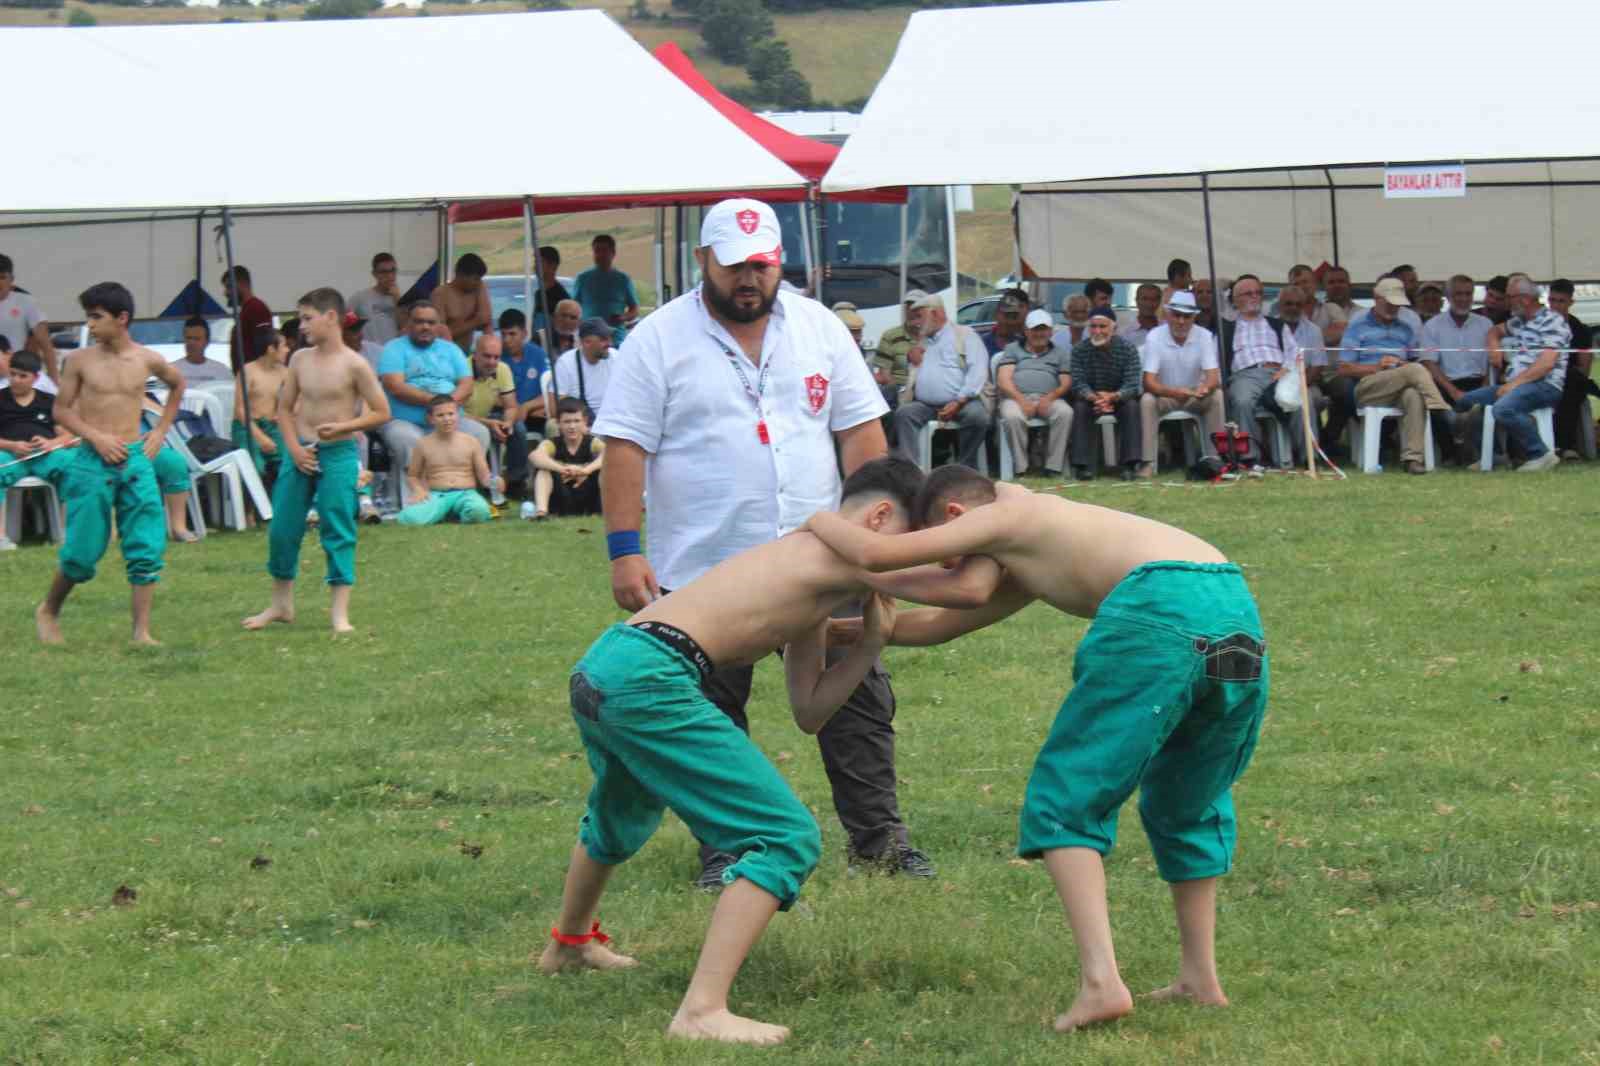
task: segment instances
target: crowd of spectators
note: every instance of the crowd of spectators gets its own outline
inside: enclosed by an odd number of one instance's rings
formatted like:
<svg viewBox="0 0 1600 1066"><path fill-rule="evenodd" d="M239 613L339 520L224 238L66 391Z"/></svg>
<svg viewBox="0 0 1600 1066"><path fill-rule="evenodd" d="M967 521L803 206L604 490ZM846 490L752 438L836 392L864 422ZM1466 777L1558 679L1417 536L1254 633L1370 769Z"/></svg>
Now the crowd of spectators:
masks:
<svg viewBox="0 0 1600 1066"><path fill-rule="evenodd" d="M941 298L915 290L907 293L900 324L884 332L871 357L876 379L893 409L888 426L902 456L930 462L927 426L956 431L954 460L976 466L992 434L1019 472L1092 479L1112 455L1123 480L1154 477L1162 421L1188 415L1200 424L1200 449L1213 460L1223 443L1242 477L1304 466L1309 448L1330 457L1352 454L1344 435L1352 420L1370 408L1396 412L1396 449L1401 468L1419 476L1436 467L1426 452L1430 435L1440 464L1479 464L1485 411L1504 432L1505 448L1490 455L1533 473L1593 453L1591 329L1571 314L1575 285L1560 278L1542 288L1524 273L1488 279L1483 305L1473 306L1477 283L1464 273L1439 282L1422 281L1409 263L1376 278L1369 306L1355 299L1348 270L1338 265L1291 267L1268 309L1268 287L1257 274L1243 274L1224 283L1221 302L1186 260L1174 259L1165 286L1138 284L1131 311L1113 308L1114 286L1097 278L1063 301L1060 320L1018 288L999 295L992 327L984 334L949 321ZM834 309L858 337L860 317L852 305ZM1111 430L1098 463L1102 425ZM1310 411L1308 442L1301 407Z"/></svg>

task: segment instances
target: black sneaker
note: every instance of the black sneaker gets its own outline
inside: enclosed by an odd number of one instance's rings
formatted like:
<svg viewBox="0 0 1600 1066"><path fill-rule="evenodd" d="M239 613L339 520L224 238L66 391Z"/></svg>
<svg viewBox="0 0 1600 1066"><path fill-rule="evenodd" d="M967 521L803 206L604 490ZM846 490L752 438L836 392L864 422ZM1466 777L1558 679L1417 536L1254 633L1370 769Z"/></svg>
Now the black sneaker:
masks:
<svg viewBox="0 0 1600 1066"><path fill-rule="evenodd" d="M930 879L935 877L935 870L926 854L918 849L903 845L897 848L896 861L892 869L908 877Z"/></svg>
<svg viewBox="0 0 1600 1066"><path fill-rule="evenodd" d="M1090 481L1094 479L1095 475L1089 467L1076 467L1074 471L1076 480L1081 481Z"/></svg>
<svg viewBox="0 0 1600 1066"><path fill-rule="evenodd" d="M696 888L709 893L720 892L724 886L723 873L737 861L737 856L723 852L714 852L706 860L699 875L693 883Z"/></svg>

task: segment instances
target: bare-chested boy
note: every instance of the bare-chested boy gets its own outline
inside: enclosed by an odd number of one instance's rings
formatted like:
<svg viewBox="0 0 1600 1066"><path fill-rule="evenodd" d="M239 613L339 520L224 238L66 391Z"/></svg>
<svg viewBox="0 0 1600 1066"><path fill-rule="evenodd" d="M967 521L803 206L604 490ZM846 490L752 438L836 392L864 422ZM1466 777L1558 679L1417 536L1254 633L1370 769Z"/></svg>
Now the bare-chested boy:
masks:
<svg viewBox="0 0 1600 1066"><path fill-rule="evenodd" d="M316 288L298 302L299 333L311 345L293 354L277 405L277 423L285 446L273 495L273 516L269 526L269 572L274 579L270 608L243 621L245 629L261 629L274 622L294 621L293 589L309 510L314 504L320 516L318 530L327 561L326 580L331 592L331 621L334 632L351 632L348 609L354 570L359 462L354 434L380 426L390 418L389 405L370 363L343 344L341 323L345 310L342 295L332 288Z"/></svg>
<svg viewBox="0 0 1600 1066"><path fill-rule="evenodd" d="M733 1015L727 1007L728 990L745 957L776 911L789 908L820 856L820 834L814 819L757 747L702 692L702 679L716 667L755 662L784 645L788 694L796 722L805 733L817 733L861 681L893 628L892 602L869 596L862 642L834 666L824 669L826 624L831 610L862 595L866 573L845 563L813 536L797 533L739 554L604 632L581 660L570 677L571 706L596 777L566 879L560 918L539 964L547 974L569 967L620 968L635 962L610 951L593 917L610 871L638 851L658 827L664 808L672 808L702 843L741 857L722 874L724 883L694 975L667 1033L672 1036L757 1044L780 1043L789 1030ZM874 532L904 532L922 475L915 465L897 458L864 463L842 486L841 520Z"/></svg>
<svg viewBox="0 0 1600 1066"><path fill-rule="evenodd" d="M406 474L412 503L397 514L396 522L406 525L429 525L443 522L452 517L463 525L488 521L492 515L489 505L475 489L480 485L489 490L501 483L492 479L482 446L472 436L457 432L460 408L452 395L434 395L426 406L426 416L432 431L419 440L412 453Z"/></svg>
<svg viewBox="0 0 1600 1066"><path fill-rule="evenodd" d="M1140 813L1160 874L1171 886L1182 950L1177 980L1151 997L1226 1005L1214 962L1216 879L1230 869L1237 829L1230 789L1252 755L1267 700L1268 667L1258 611L1238 569L1210 545L1185 532L1147 519L996 483L965 467L949 466L930 474L915 507L918 524L932 527L901 537L878 537L834 515L816 514L806 527L855 566L880 573L871 583L878 591L946 607L900 613L891 642L898 645L939 644L1010 615L1037 598L1066 613L1094 620L1075 653L1073 683L1034 766L1022 808L1019 854L1044 857L1078 947L1080 970L1077 1000L1055 1023L1061 1032L1127 1015L1134 1005L1117 969L1108 915L1103 858L1114 844L1119 809L1137 787ZM884 574L938 561L945 565Z"/></svg>
<svg viewBox="0 0 1600 1066"><path fill-rule="evenodd" d="M71 464L63 477L67 524L58 569L46 599L35 611L39 640L48 643L62 643L59 621L61 609L75 585L89 581L109 545L113 512L131 592L132 638L135 643L156 645L149 631L154 586L164 565L166 525L161 497L151 465L176 417L184 389L183 376L162 356L132 341L127 332L135 310L130 292L117 282L102 282L79 295L94 345L74 354L66 364L54 410L56 423L83 442L72 450ZM141 441L140 416L145 382L154 376L170 389L158 423Z"/></svg>
<svg viewBox="0 0 1600 1066"><path fill-rule="evenodd" d="M254 347L259 357L242 367L242 389L236 381L231 436L236 446L249 452L254 460L258 474L271 483L283 451L283 438L277 422L279 396L288 372L288 360L292 352L288 335L270 326L258 327ZM245 419L247 398L249 420Z"/></svg>

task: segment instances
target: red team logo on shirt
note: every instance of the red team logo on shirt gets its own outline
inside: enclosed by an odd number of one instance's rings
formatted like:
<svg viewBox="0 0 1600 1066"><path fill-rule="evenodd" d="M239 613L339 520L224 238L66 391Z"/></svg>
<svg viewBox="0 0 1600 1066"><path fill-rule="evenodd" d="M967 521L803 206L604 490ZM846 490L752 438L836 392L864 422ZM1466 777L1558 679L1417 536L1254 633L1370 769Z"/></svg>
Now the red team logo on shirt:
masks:
<svg viewBox="0 0 1600 1066"><path fill-rule="evenodd" d="M759 223L759 215L754 209L740 210L736 215L736 220L741 230L747 235L753 235L757 230Z"/></svg>
<svg viewBox="0 0 1600 1066"><path fill-rule="evenodd" d="M819 374L814 374L803 379L807 390L807 397L812 415L819 414L826 402L829 382L827 378Z"/></svg>

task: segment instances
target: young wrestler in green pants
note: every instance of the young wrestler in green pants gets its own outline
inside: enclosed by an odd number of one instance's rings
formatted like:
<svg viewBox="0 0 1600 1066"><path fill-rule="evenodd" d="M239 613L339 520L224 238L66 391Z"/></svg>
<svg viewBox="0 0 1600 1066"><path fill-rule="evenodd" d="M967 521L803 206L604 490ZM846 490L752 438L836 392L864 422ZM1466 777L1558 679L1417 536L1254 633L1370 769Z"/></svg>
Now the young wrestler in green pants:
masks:
<svg viewBox="0 0 1600 1066"><path fill-rule="evenodd" d="M133 342L127 333L134 309L131 293L118 283L104 281L79 296L94 345L74 354L65 366L54 412L58 425L84 442L72 450L63 478L67 523L58 571L44 603L36 609L37 636L45 643L61 643L60 611L75 585L90 581L109 544L114 513L130 588L134 643L155 644L149 626L154 587L162 568L166 536L163 506L151 466L178 411L184 387L183 377L162 356ZM140 417L145 380L154 376L170 389L158 425L140 440Z"/></svg>
<svg viewBox="0 0 1600 1066"><path fill-rule="evenodd" d="M1045 858L1080 953L1078 998L1055 1024L1063 1032L1130 1013L1133 1003L1117 969L1109 922L1102 857L1113 847L1119 809L1137 787L1140 814L1161 875L1171 886L1182 948L1178 979L1151 997L1226 1004L1214 962L1216 879L1229 870L1237 832L1231 789L1252 755L1267 700L1268 674L1260 618L1239 570L1203 540L1154 521L993 482L966 467L950 466L931 474L916 505L918 522L933 528L895 538L874 536L832 514L816 514L806 527L855 565L879 572L945 561L871 581L879 591L947 608L900 614L891 642L902 645L938 644L1004 618L1037 598L1066 613L1094 619L1075 656L1071 689L1035 763L1022 810L1019 854Z"/></svg>
<svg viewBox="0 0 1600 1066"><path fill-rule="evenodd" d="M277 423L277 412L282 384L287 374L287 362L291 352L289 339L280 331L269 325L258 327L255 349L260 354L256 360L244 366L235 386L231 439L237 447L248 450L260 476L267 478L274 474L284 452L282 435ZM248 426L245 419L247 398L250 418Z"/></svg>
<svg viewBox="0 0 1600 1066"><path fill-rule="evenodd" d="M751 740L705 697L700 682L716 665L754 662L784 644L788 693L796 722L805 733L817 733L866 675L893 626L893 603L871 596L859 647L829 669L824 667L826 623L832 608L861 596L866 574L844 562L814 537L797 533L734 556L602 634L579 663L570 678L571 705L595 778L565 883L560 917L539 965L548 974L570 967L612 969L634 965L634 960L611 952L594 917L611 870L642 848L669 807L706 843L740 857L728 870L697 967L667 1033L678 1037L770 1045L785 1039L789 1030L731 1014L727 994L743 960L776 911L789 908L820 856L820 834L813 817ZM902 532L922 475L915 465L897 458L864 463L844 484L841 520L877 532Z"/></svg>
<svg viewBox="0 0 1600 1066"><path fill-rule="evenodd" d="M314 503L320 516L319 533L327 562L326 580L331 592L331 621L334 632L352 631L347 612L354 573L359 459L354 434L380 426L390 418L389 405L371 365L343 344L341 322L345 310L342 295L330 288L318 288L301 297L298 307L301 334L311 346L295 353L285 378L277 409L278 424L285 446L273 495L273 516L270 524L268 570L274 580L270 607L242 621L245 629L258 630L274 622L289 623L294 619L293 586L299 570L299 551L306 529L308 511Z"/></svg>

